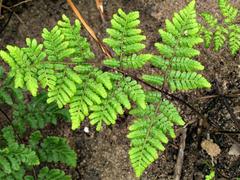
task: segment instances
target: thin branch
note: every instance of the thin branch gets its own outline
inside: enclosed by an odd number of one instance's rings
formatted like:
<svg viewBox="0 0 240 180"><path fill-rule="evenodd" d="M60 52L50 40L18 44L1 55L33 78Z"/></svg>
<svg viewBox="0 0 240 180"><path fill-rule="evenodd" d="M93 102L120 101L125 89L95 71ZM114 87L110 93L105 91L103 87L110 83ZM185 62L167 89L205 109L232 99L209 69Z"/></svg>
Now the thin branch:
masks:
<svg viewBox="0 0 240 180"><path fill-rule="evenodd" d="M13 13L20 22L25 26L25 25L24 21L20 18L18 14L16 14L14 10L13 11L10 7L3 5L2 4L2 8L3 8Z"/></svg>
<svg viewBox="0 0 240 180"><path fill-rule="evenodd" d="M25 3L31 2L33 0L25 0L20 2L16 4L15 4L9 8L14 8L21 5Z"/></svg>
<svg viewBox="0 0 240 180"><path fill-rule="evenodd" d="M184 156L184 152L186 144L187 130L187 128L183 128L185 129L182 129L182 135L181 137L179 149L177 161L175 166L174 179L175 180L180 180L182 171Z"/></svg>
<svg viewBox="0 0 240 180"><path fill-rule="evenodd" d="M12 17L13 13L14 12L11 12L9 17L8 18L7 22L5 23L3 27L0 31L0 34L3 32L9 23Z"/></svg>
<svg viewBox="0 0 240 180"><path fill-rule="evenodd" d="M223 104L226 108L228 112L229 113L231 118L230 117L231 120L235 125L238 129L239 131L240 129L240 123L238 122L240 122L236 115L234 114L233 110L230 106L229 102L227 100L223 95L221 99L221 100Z"/></svg>
<svg viewBox="0 0 240 180"><path fill-rule="evenodd" d="M96 6L100 14L102 21L103 22L105 22L104 13L103 4L103 0L95 0L96 4Z"/></svg>

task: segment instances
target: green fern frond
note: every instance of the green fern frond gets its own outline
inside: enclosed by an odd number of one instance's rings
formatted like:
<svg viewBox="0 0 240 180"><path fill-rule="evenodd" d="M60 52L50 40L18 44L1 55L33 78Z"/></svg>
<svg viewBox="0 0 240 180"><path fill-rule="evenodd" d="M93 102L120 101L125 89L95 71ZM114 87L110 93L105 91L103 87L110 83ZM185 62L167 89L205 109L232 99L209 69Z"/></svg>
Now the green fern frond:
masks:
<svg viewBox="0 0 240 180"><path fill-rule="evenodd" d="M46 93L42 93L32 99L26 106L23 101L19 102L19 103L14 105L13 110L13 124L18 130L20 134L23 134L26 130L27 127L31 127L33 129L41 129L43 128L49 123L56 125L59 118L65 119L68 118L68 113L66 109L59 110L59 109L55 103L47 104L46 103L47 97Z"/></svg>
<svg viewBox="0 0 240 180"><path fill-rule="evenodd" d="M37 68L39 63L45 58L46 54L42 51L42 47L44 47L40 44L38 45L36 40L34 39L32 40L28 39L26 40L28 48L22 48L22 49L15 46L11 46L9 45L7 46L8 52L2 51L0 51L0 55L3 59L9 65L11 69L9 74L14 77L15 84L15 88L19 88L18 87L22 88L26 87L32 94L34 96L38 95L37 94L38 87L37 76Z"/></svg>
<svg viewBox="0 0 240 180"><path fill-rule="evenodd" d="M229 27L230 32L229 35L229 45L231 52L232 55L236 54L240 49L240 26L235 24L230 26Z"/></svg>
<svg viewBox="0 0 240 180"><path fill-rule="evenodd" d="M223 20L227 23L232 23L230 22L234 21L238 14L238 9L234 7L230 4L229 0L218 0L218 4L221 12L224 17L225 17L225 20Z"/></svg>
<svg viewBox="0 0 240 180"><path fill-rule="evenodd" d="M213 32L209 30L203 26L201 26L201 35L204 40L204 44L206 48L209 48L211 44L213 37Z"/></svg>
<svg viewBox="0 0 240 180"><path fill-rule="evenodd" d="M207 24L210 28L215 28L216 27L218 23L218 19L216 18L211 14L207 12L203 12L202 14L201 12L201 17L203 17L203 18Z"/></svg>
<svg viewBox="0 0 240 180"><path fill-rule="evenodd" d="M65 164L69 166L75 167L76 165L76 157L77 159L76 153L72 150L68 144L66 139L58 137L51 136L46 138L45 138L41 144L41 148L39 151L40 159L41 161L50 162L56 162L54 163L60 162Z"/></svg>
<svg viewBox="0 0 240 180"><path fill-rule="evenodd" d="M174 127L173 129L174 124L184 125L184 122L179 114L177 110L169 101L160 99L159 95L156 94L156 92L151 92L150 96L157 96L159 102L161 102L159 108L155 105L151 103L145 110L135 109L131 110L130 113L138 118L133 123L129 128L129 133L127 137L131 140L131 147L129 151L130 160L135 172L137 177L141 176L144 170L158 158L158 151L164 151L164 146L168 141L168 136L175 139Z"/></svg>
<svg viewBox="0 0 240 180"><path fill-rule="evenodd" d="M38 176L38 180L71 180L71 178L68 174L67 176L64 171L57 169L50 169L47 167L42 168L39 172Z"/></svg>
<svg viewBox="0 0 240 180"><path fill-rule="evenodd" d="M189 90L199 88L209 88L210 86L206 79L199 74L196 74L196 72L204 69L203 65L197 61L193 59L193 58L201 53L198 50L194 48L195 46L203 41L199 34L200 28L196 18L195 1L191 1L185 8L179 11L179 13L174 13L174 18L173 16L172 23L170 20L166 20L166 30L159 29L159 33L162 39L162 43L154 43L161 56L156 56L152 57L150 61L153 66L163 71L163 75L148 75L144 74L142 77L145 81L151 84L161 86L164 84L164 81L168 82L169 87L172 91L179 90Z"/></svg>
<svg viewBox="0 0 240 180"><path fill-rule="evenodd" d="M141 43L142 41L146 39L146 37L142 35L141 34L141 30L136 27L140 24L139 17L139 12L135 11L136 12L131 12L127 15L123 10L119 9L117 14L113 14L113 18L111 21L112 28L107 29L107 34L108 33L110 37L104 39L104 42L110 46L118 56L125 56L131 54L136 53L145 48L145 45Z"/></svg>
<svg viewBox="0 0 240 180"><path fill-rule="evenodd" d="M107 30L109 37L104 39L103 41L112 48L115 53L116 57L112 59L108 59L104 61L104 64L111 67L121 67L125 69L137 69L141 68L150 60L151 56L150 54L143 54L137 55L141 50L145 48L145 45L141 42L147 38L143 35L141 35L141 30L137 28L140 23L139 16L139 12L135 11L127 14L121 9L119 9L117 14L114 14L111 23L112 27Z"/></svg>
<svg viewBox="0 0 240 180"><path fill-rule="evenodd" d="M69 47L69 41L66 41L64 35L58 26L55 26L52 30L48 31L45 27L43 30L42 36L44 40L44 42L43 44L46 49L46 53L48 56L48 60L54 62L59 62L64 61L64 58L66 58L72 55L75 51L75 49Z"/></svg>
<svg viewBox="0 0 240 180"><path fill-rule="evenodd" d="M176 71L172 71L169 73L168 80L170 88L172 91L181 90L189 90L199 88L210 88L211 86L211 84L201 75L194 72L184 72Z"/></svg>
<svg viewBox="0 0 240 180"><path fill-rule="evenodd" d="M228 34L228 30L225 28L221 26L217 26L216 30L214 34L214 49L215 51L219 51L223 46L226 40L226 35Z"/></svg>
<svg viewBox="0 0 240 180"><path fill-rule="evenodd" d="M5 148L1 149L0 150L0 177L6 177L4 178L11 177L17 175L22 175L19 177L22 177L25 171L24 172L23 166L30 166L39 165L39 159L35 152L28 148L23 144L19 144L16 142L14 133L12 128L11 127L7 127L2 129L3 136L7 142L7 146Z"/></svg>
<svg viewBox="0 0 240 180"><path fill-rule="evenodd" d="M69 18L67 16L63 15L61 20L57 23L60 29L64 35L64 39L69 42L68 48L73 48L75 51L70 57L74 58L71 60L74 62L85 62L88 60L93 58L94 56L90 48L89 42L88 44L87 39L79 35L79 33L81 29L81 25L79 21L77 20L75 20L74 25L71 25Z"/></svg>
<svg viewBox="0 0 240 180"><path fill-rule="evenodd" d="M151 84L160 86L163 85L164 81L164 77L159 75L143 75L142 78L145 82L147 82Z"/></svg>
<svg viewBox="0 0 240 180"><path fill-rule="evenodd" d="M202 26L201 29L201 34L204 40L205 47L209 49L212 40L213 40L214 48L215 51L219 51L227 43L232 55L234 55L238 53L240 49L240 27L235 21L237 17L238 15L239 17L239 10L231 5L229 0L218 0L218 5L222 14L224 18L224 21L220 24L216 18L212 15L209 13L205 12L201 14L206 23L207 23L208 27Z"/></svg>

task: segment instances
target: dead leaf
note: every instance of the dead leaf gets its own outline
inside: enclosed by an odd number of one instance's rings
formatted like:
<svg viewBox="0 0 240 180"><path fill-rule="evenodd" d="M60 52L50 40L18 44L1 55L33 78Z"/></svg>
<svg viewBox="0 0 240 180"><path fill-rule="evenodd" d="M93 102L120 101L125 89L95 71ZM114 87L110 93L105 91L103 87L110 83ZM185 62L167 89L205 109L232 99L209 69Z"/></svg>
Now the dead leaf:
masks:
<svg viewBox="0 0 240 180"><path fill-rule="evenodd" d="M221 150L218 145L211 140L203 140L201 144L201 146L208 154L209 155L212 157L215 157L220 154Z"/></svg>
<svg viewBox="0 0 240 180"><path fill-rule="evenodd" d="M240 155L240 144L233 144L230 149L228 153L229 155L238 156Z"/></svg>

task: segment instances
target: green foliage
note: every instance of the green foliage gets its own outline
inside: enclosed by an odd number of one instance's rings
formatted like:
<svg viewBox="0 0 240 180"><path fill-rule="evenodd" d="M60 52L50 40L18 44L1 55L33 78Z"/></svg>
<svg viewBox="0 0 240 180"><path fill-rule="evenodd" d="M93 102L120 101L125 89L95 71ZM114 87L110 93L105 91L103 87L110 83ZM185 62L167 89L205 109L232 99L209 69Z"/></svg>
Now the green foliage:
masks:
<svg viewBox="0 0 240 180"><path fill-rule="evenodd" d="M222 23L219 23L217 19L211 14L204 11L201 15L205 21L206 22L206 26L202 26L201 31L202 36L204 40L205 45L206 49L210 47L212 40L213 42L215 52L216 51L218 51L223 48L227 41L227 43L230 49L232 55L234 55L238 53L240 49L240 27L236 20L239 15L238 9L234 7L230 4L229 0L218 0L218 5L221 13L224 19Z"/></svg>
<svg viewBox="0 0 240 180"><path fill-rule="evenodd" d="M23 134L28 126L35 130L44 128L46 125L50 123L56 125L58 119L66 119L70 118L67 110L66 109L62 109L60 110L55 103L47 104L46 105L47 95L46 93L42 93L32 98L31 101L26 104L24 101L18 101L20 102L14 104L13 109L13 124L18 130L20 134Z"/></svg>
<svg viewBox="0 0 240 180"><path fill-rule="evenodd" d="M69 166L75 167L76 165L76 154L70 147L67 143L67 140L64 138L56 137L52 136L44 139L40 146L42 148L39 150L39 154L41 161L52 162L56 162L54 163L60 162L65 164Z"/></svg>
<svg viewBox="0 0 240 180"><path fill-rule="evenodd" d="M183 9L179 13L175 13L172 22L166 19L166 30L159 30L162 39L162 43L155 43L156 48L160 52L160 56L154 56L149 60L153 66L160 70L160 74L144 74L142 77L145 81L153 85L162 87L166 82L171 91L182 90L189 90L199 88L210 88L210 84L202 75L197 73L197 71L203 70L204 66L199 62L193 59L195 56L199 55L200 52L193 47L203 41L199 34L199 25L196 20L195 1L192 1ZM136 117L136 119L130 127L128 137L131 142L131 147L129 151L130 160L137 177L140 177L146 168L158 158L158 152L165 149L164 145L167 143L169 138L175 138L174 125L184 126L184 122L178 111L172 103L165 99L163 99L159 93L147 91L146 93L146 100L148 104L145 110L137 108L130 111L130 114Z"/></svg>
<svg viewBox="0 0 240 180"><path fill-rule="evenodd" d="M76 154L70 147L67 143L66 139L64 138L49 136L43 139L43 138L39 130L33 133L32 133L29 139L29 145L21 144L15 139L15 135L12 127L6 127L2 129L2 135L6 142L4 146L0 150L0 179L14 180L17 179L34 179L30 176L25 176L25 174L35 166L39 165L43 162L60 162L73 167L76 165ZM41 169L38 176L38 179L71 179L70 176L65 175L63 171L57 169L53 169L49 170L46 166L45 168Z"/></svg>
<svg viewBox="0 0 240 180"><path fill-rule="evenodd" d="M201 75L196 73L196 71L203 70L204 66L199 62L193 59L195 56L199 55L199 51L193 48L194 46L202 42L202 39L199 35L199 25L196 20L195 1L193 1L178 13L175 13L172 22L166 19L166 29L165 31L161 29L159 31L162 39L162 43L154 43L161 56L152 57L150 61L152 65L162 71L162 75L143 75L143 78L145 81L154 85L162 86L166 80L169 87L172 91L181 90L189 90L199 88L210 88L211 86L209 82Z"/></svg>
<svg viewBox="0 0 240 180"><path fill-rule="evenodd" d="M35 105L31 103L27 108L20 105L16 108L14 116L19 127L24 131L25 127L24 122L28 122L33 129L42 128L47 123L56 123L56 114L59 113L54 103L58 104L58 108L69 107L72 124L72 129L80 128L80 124L88 115L92 125L96 123L98 131L102 128L103 122L108 125L115 124L118 114L124 114L119 109L124 107L128 109L131 107L131 100L143 108L145 108L145 97L140 85L137 85L136 81L132 81L126 78L126 82L123 77L117 78L115 74L103 72L91 65L87 65L87 61L94 56L86 39L79 34L80 28L80 23L76 20L72 26L70 20L65 15L51 30L43 29L42 38L43 36L43 44L38 44L35 39L26 39L27 48L21 48L14 46L7 46L8 52L1 51L0 55L3 59L10 67L9 76L13 77L15 82L15 88L25 88L29 90L33 96L37 95L39 87L47 89L47 102L49 106L42 106L42 103ZM136 61L133 66L142 68L143 62L139 63L139 58L145 62L152 57L148 54L135 54L145 46L139 42L146 38L140 34L139 29L134 28L139 24L139 13L131 13L127 15L121 10L122 15L126 15L125 20L129 29L128 33L132 38L123 39L124 44L121 51L121 57L125 65L131 63L130 61ZM119 92L119 97L112 101L112 96L115 92ZM101 113L95 107L101 108L104 107ZM36 112L34 108L39 108L40 112ZM112 105L105 106L108 102Z"/></svg>
<svg viewBox="0 0 240 180"><path fill-rule="evenodd" d="M216 171L212 170L209 172L211 173L205 176L205 180L214 180L215 178L215 172Z"/></svg>
<svg viewBox="0 0 240 180"><path fill-rule="evenodd" d="M15 101L19 101L23 99L23 95L21 91L18 89L14 88L12 80L12 78L7 78L4 70L1 65L0 67L0 78L1 82L0 91L0 103L5 103L10 106L12 106L13 105Z"/></svg>
<svg viewBox="0 0 240 180"><path fill-rule="evenodd" d="M2 128L3 137L6 141L6 146L1 149L0 150L0 179L22 179L22 178L25 173L25 167L30 166L39 165L40 161L35 151L27 147L23 144L18 144L18 143L15 138L15 135L12 128L11 127L7 127L3 129Z"/></svg>
<svg viewBox="0 0 240 180"><path fill-rule="evenodd" d="M41 180L69 180L72 178L68 175L65 175L64 171L57 169L50 169L47 167L45 167L41 169L38 175L38 179Z"/></svg>
<svg viewBox="0 0 240 180"><path fill-rule="evenodd" d="M111 67L119 67L125 69L138 69L143 67L145 63L151 59L151 54L144 54L136 55L145 48L145 45L141 42L147 38L141 34L141 30L137 28L140 23L139 16L139 12L135 11L127 14L121 9L118 9L118 13L114 14L111 23L112 27L107 29L107 34L108 32L109 37L104 39L103 41L112 48L115 53L115 58L104 60L104 64Z"/></svg>
<svg viewBox="0 0 240 180"><path fill-rule="evenodd" d="M19 104L9 103L13 105L13 125L21 134L29 127L33 129L42 129L47 123L55 124L60 115L68 117L68 109L71 120L73 130L79 128L82 121L87 118L92 125L96 125L96 130L100 131L105 125L111 125L115 124L119 115L123 115L126 109L136 118L130 127L128 137L132 143L129 153L131 163L138 178L152 162L158 158L158 152L165 149L164 145L172 138L176 137L174 130L175 125L183 126L184 122L176 108L171 102L163 98L158 92L144 91L141 85L135 80L120 72L124 70L140 70L149 61L157 70L158 74L143 74L142 79L149 83L158 86L167 85L172 91L181 90L189 90L199 88L210 88L210 83L201 75L196 72L203 70L204 66L193 58L201 53L194 47L203 41L199 34L200 27L196 19L195 2L194 0L178 13L175 13L172 21L166 19L166 30L159 30L162 39L162 43L154 43L160 55L142 54L141 52L146 46L141 42L146 39L138 27L140 23L138 11L126 13L120 8L111 21L111 28L107 29L108 38L103 40L114 52L113 58L105 59L103 63L109 67L112 67L110 71L105 71L87 62L94 57L87 39L78 34L82 26L77 19L73 25L65 15L51 30L44 28L42 34L43 40L42 44L33 39L26 39L27 47L7 46L7 51L0 50L0 57L11 67L7 77L14 79L14 87L28 90L34 97L27 103L22 100ZM53 136L43 137L40 131L33 132L28 140L29 156L33 151L38 159L37 164L23 164L17 173L24 177L27 165L30 170L33 166L42 162L62 163L72 167L76 167L76 154L67 143L66 139ZM62 170L43 168L39 172L38 179L71 179ZM33 176L25 176L25 179L33 179ZM220 35L226 31L221 29ZM9 144L14 144L11 139ZM3 177L7 174L3 172Z"/></svg>
<svg viewBox="0 0 240 180"><path fill-rule="evenodd" d="M129 133L127 137L131 140L131 147L129 151L130 160L133 167L137 176L140 177L145 169L155 160L158 158L158 151L165 151L164 144L168 143L168 136L175 138L176 136L174 132L174 124L184 126L184 122L177 110L169 101L164 99L156 92L148 92L146 98L149 104L145 110L139 109L139 108L131 110L130 113L131 114L138 118L134 122L129 128Z"/></svg>

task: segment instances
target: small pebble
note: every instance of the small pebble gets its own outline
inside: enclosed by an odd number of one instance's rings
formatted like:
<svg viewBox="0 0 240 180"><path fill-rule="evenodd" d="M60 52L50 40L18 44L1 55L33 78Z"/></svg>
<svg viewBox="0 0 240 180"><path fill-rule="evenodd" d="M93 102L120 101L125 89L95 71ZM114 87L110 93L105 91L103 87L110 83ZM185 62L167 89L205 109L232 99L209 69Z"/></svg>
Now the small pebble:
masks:
<svg viewBox="0 0 240 180"><path fill-rule="evenodd" d="M84 127L84 131L85 133L89 133L90 132L88 127Z"/></svg>

